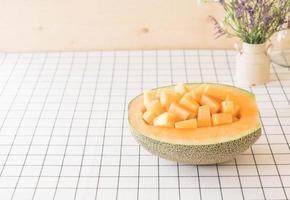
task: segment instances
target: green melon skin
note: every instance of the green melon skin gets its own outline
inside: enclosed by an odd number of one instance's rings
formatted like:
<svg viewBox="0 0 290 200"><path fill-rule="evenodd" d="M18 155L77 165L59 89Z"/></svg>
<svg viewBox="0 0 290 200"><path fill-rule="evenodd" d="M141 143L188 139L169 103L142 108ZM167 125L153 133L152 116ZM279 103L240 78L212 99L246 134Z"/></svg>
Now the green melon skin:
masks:
<svg viewBox="0 0 290 200"><path fill-rule="evenodd" d="M134 128L130 126L131 133L140 145L153 154L165 159L175 161L182 163L185 163L201 165L206 165L220 163L231 160L249 148L253 144L256 142L261 135L261 128L259 128L253 132L238 139L221 143L201 145L186 145L169 143L155 140L144 135L139 133Z"/></svg>

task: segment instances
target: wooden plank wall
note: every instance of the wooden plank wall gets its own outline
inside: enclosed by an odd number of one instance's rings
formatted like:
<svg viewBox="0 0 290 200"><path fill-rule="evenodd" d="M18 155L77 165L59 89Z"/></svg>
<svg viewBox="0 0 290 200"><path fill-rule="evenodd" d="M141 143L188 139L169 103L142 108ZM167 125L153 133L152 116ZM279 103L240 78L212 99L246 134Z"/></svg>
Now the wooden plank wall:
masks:
<svg viewBox="0 0 290 200"><path fill-rule="evenodd" d="M158 49L199 48L204 49L213 48L218 49L233 48L233 40L227 38L216 40L213 37L213 25L209 22L208 17L210 15L221 17L223 14L222 8L215 4L200 5L194 0L24 0L0 0L0 51L45 51L92 50L98 50L102 49L109 50L140 49Z"/></svg>

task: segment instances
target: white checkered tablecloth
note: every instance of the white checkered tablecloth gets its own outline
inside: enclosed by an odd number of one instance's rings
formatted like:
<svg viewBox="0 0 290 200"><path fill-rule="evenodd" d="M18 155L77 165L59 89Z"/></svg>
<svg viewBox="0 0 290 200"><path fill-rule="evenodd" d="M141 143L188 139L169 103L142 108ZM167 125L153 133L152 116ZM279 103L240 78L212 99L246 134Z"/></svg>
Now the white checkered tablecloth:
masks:
<svg viewBox="0 0 290 200"><path fill-rule="evenodd" d="M271 82L266 85L248 88L255 93L259 105L263 127L263 134L256 144L234 160L222 164L207 166L197 166L180 164L162 159L152 155L139 146L131 136L128 128L127 115L127 102L143 90L179 82L214 82L234 84L234 51L212 51L178 50L174 51L148 51L37 53L33 54L19 53L0 54L0 200L89 200L93 199L100 200L196 200L279 199L290 199L290 70L276 66L271 69Z"/></svg>

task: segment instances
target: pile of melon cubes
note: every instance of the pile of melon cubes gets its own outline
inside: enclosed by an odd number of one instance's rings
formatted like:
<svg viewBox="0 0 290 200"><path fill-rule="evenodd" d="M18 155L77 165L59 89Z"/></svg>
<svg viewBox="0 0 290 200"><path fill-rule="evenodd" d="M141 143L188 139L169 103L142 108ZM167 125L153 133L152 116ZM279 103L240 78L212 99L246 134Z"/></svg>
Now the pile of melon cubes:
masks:
<svg viewBox="0 0 290 200"><path fill-rule="evenodd" d="M167 88L156 90L148 90L143 92L144 104L146 109L143 114L143 118L147 124L159 127L175 128L179 129L190 128L194 128L216 126L231 123L237 121L239 116L239 105L232 101L230 95L223 99L218 98L219 94L211 85L205 85L203 84L196 88L192 89L185 84L179 83L172 89Z"/></svg>

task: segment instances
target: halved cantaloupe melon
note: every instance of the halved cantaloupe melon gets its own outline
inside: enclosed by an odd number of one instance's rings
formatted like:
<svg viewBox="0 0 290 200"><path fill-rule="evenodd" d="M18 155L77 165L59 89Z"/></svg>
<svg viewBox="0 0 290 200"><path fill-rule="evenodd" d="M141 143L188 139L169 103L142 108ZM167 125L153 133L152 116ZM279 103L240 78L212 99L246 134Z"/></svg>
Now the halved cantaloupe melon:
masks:
<svg viewBox="0 0 290 200"><path fill-rule="evenodd" d="M247 149L261 136L261 128L257 105L253 94L245 90L230 86L219 84L202 84L211 87L211 91L218 91L214 98L224 99L224 94L219 91L225 91L231 98L230 100L240 107L239 109L238 118L233 117L233 123L215 126L192 128L173 128L177 125L174 117L167 112L162 114L154 119L154 123L159 126L153 126L145 122L142 117L144 113L144 108L143 95L136 97L129 103L128 118L131 131L136 140L145 148L152 153L164 158L185 163L204 164L209 164L223 162L233 158ZM198 88L200 84L188 84L190 88ZM222 121L223 117L218 117L218 122ZM173 88L173 85L166 88ZM223 96L218 96L219 92Z"/></svg>

